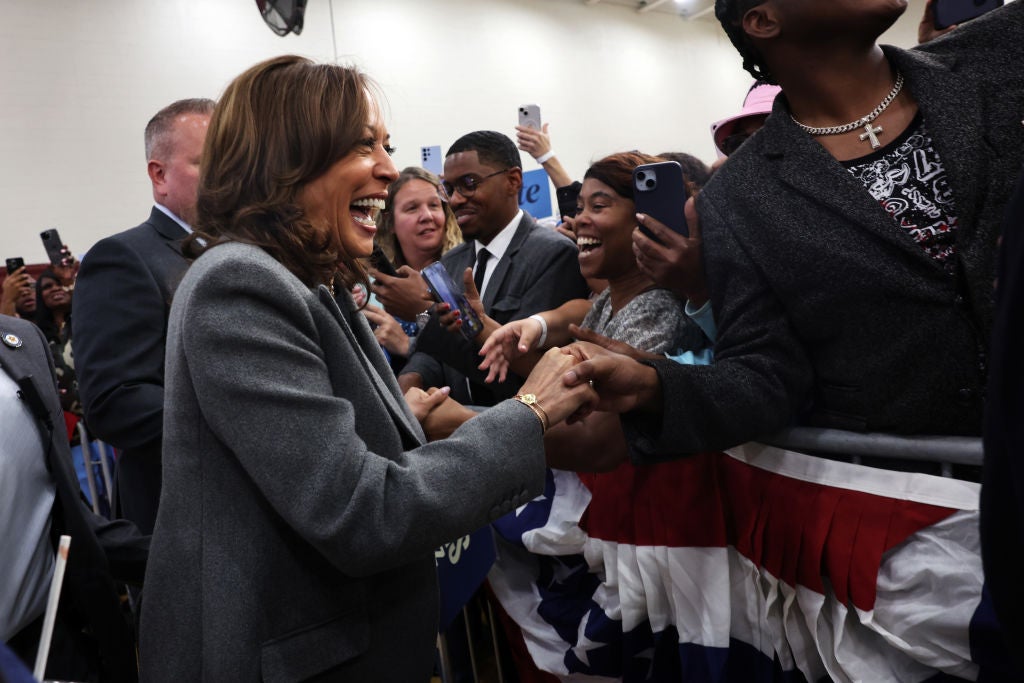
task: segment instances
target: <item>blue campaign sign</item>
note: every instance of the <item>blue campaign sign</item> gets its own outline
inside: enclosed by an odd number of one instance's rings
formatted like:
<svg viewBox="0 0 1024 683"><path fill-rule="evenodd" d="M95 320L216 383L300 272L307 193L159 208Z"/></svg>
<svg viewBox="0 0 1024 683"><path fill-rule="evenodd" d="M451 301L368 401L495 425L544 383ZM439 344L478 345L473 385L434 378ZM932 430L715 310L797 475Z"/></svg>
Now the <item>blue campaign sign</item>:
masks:
<svg viewBox="0 0 1024 683"><path fill-rule="evenodd" d="M455 617L472 596L486 577L496 558L495 544L490 526L486 526L471 534L446 544L435 550L435 559L438 575L440 599L440 632L447 630Z"/></svg>
<svg viewBox="0 0 1024 683"><path fill-rule="evenodd" d="M519 198L519 206L537 220L554 215L552 204L550 185L547 173L543 168L523 172L523 184Z"/></svg>

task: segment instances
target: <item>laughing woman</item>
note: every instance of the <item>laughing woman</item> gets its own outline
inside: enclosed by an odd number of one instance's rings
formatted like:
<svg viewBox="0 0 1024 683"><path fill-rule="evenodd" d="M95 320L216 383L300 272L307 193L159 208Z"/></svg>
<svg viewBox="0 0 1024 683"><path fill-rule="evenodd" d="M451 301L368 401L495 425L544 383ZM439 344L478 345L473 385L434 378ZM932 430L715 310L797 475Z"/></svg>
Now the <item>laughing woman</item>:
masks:
<svg viewBox="0 0 1024 683"><path fill-rule="evenodd" d="M688 461L638 467L629 462L627 441L618 414L595 412L576 424L558 426L547 433L545 445L551 470L545 495L495 523L501 540L499 560L489 576L495 594L535 645L536 663L550 672L563 675L595 672L576 657L586 644L575 647L550 634L576 633L582 629L580 614L596 617L587 623L587 637L607 645L609 670L628 670L637 642L623 636L633 615L624 613L622 621L597 619L597 595L623 596L670 588L641 581L640 554L616 546L625 534L649 539L661 523L672 531L683 520L648 514L653 509L671 509L669 503L679 498L678 484L690 470ZM585 277L606 279L610 286L596 298L580 326L655 355L703 344L701 332L685 315L683 302L667 289L660 288L637 266L632 247L632 233L638 224L632 194L632 172L637 166L662 159L632 152L611 155L594 163L584 176L575 223L581 271ZM678 649L658 647L647 652L652 671L678 671ZM543 626L524 605L533 605L537 595L560 609L545 611ZM608 534L610 527L620 535ZM681 207L687 197L678 198Z"/></svg>
<svg viewBox="0 0 1024 683"><path fill-rule="evenodd" d="M595 397L592 391L570 392L561 383L570 358L553 350L523 387L524 401L506 400L463 426L448 440L426 444L417 417L430 421L442 396L411 395L408 408L371 332L348 293L353 282L366 279L356 259L370 255L376 230L374 219L397 175L372 87L359 71L281 56L254 66L229 84L212 117L202 157L195 237L187 248L198 257L177 289L169 323L162 493L147 573L141 628L141 676L144 681L428 680L433 663L438 604L433 548L478 528L538 494L544 481L543 432Z"/></svg>

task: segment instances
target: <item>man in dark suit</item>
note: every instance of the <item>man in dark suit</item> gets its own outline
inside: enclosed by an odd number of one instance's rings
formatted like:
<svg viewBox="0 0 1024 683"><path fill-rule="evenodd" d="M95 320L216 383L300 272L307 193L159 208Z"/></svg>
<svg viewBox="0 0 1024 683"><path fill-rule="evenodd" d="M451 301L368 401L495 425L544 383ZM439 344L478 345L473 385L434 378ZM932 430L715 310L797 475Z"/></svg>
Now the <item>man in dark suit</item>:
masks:
<svg viewBox="0 0 1024 683"><path fill-rule="evenodd" d="M513 141L499 132L479 131L460 137L447 152L444 169L444 186L466 242L445 254L441 261L456 283L462 284L464 269L472 267L485 312L500 324L555 308L568 300L588 297L589 289L580 272L576 245L559 233L539 227L533 219L518 207L518 196L523 183L520 155ZM399 377L403 388L451 385L454 397L462 403L489 406L514 395L523 378L510 377L506 382L484 385L485 373L477 369L479 344L467 340L460 334L447 333L434 315L416 340L416 350Z"/></svg>
<svg viewBox="0 0 1024 683"><path fill-rule="evenodd" d="M121 450L117 468L116 501L120 515L135 522L143 532L152 533L160 491L160 457L163 411L164 355L167 321L173 292L188 265L180 250L195 211L199 159L214 102L206 99L179 100L158 112L146 127L145 139L148 168L155 203L147 222L98 242L84 257L76 285L73 329L77 375L87 423L94 435Z"/></svg>
<svg viewBox="0 0 1024 683"><path fill-rule="evenodd" d="M990 374L985 416L984 443L985 448L980 528L986 583L1004 631L1004 638L1023 667L1024 655L1018 645L1024 641L1024 586L1020 579L1018 562L1007 560L1024 550L1024 459L1024 423L1020 420L1024 412L1024 359L1020 353L1024 342L1024 168L1016 192L1007 214L1003 232L998 275L996 314L992 337Z"/></svg>
<svg viewBox="0 0 1024 683"><path fill-rule="evenodd" d="M765 126L731 156L698 198L709 287L718 328L715 364L704 368L657 361L644 365L607 354L581 366L573 378L596 381L605 408L621 411L647 409L630 415L635 458L652 460L729 446L767 435L793 422L841 429L912 434L981 435L988 340L993 314L991 291L999 226L1024 154L1024 71L991 66L1024 61L1024 3L1013 2L913 51L875 45L875 40L906 8L902 3L786 3L779 0L718 0L717 13L752 72L775 79L783 89ZM634 242L643 259L643 237Z"/></svg>
<svg viewBox="0 0 1024 683"><path fill-rule="evenodd" d="M48 679L134 681L137 677L132 626L121 606L115 580L142 583L150 541L125 520L110 522L92 513L82 499L66 436L49 346L39 329L27 321L0 315L0 509L3 521L3 550L0 554L0 636L30 666L36 654L59 535L68 535L72 538L46 674Z"/></svg>

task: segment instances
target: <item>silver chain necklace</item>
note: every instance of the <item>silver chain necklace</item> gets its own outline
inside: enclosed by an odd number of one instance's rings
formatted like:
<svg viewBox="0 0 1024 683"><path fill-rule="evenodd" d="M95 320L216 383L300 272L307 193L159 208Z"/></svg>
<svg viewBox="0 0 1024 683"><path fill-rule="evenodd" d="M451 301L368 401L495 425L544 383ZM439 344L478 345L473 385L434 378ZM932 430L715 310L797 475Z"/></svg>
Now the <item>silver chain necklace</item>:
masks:
<svg viewBox="0 0 1024 683"><path fill-rule="evenodd" d="M845 134L863 126L865 132L858 137L862 141L869 141L872 149L876 149L881 146L876 134L883 132L883 128L879 126L872 126L872 122L888 108L901 91L904 81L902 73L897 72L895 84L888 94L872 112L852 122L840 126L822 127L814 127L803 124L791 115L793 122L804 131L813 136Z"/></svg>

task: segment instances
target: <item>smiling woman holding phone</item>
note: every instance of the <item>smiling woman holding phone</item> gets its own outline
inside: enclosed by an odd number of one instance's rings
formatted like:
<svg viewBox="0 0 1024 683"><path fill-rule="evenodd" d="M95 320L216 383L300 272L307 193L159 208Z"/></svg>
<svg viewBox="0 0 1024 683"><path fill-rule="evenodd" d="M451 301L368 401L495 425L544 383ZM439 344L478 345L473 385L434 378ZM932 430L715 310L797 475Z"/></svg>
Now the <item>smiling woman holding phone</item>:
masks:
<svg viewBox="0 0 1024 683"><path fill-rule="evenodd" d="M444 410L445 392L410 392L413 411L405 404L379 347L348 291L365 276L357 259L371 254L377 214L396 175L373 85L357 70L286 55L254 66L229 84L214 112L205 143L198 194L196 236L186 248L197 257L177 290L169 321L162 492L146 579L141 621L141 676L143 681L353 680L426 681L433 666L438 606L433 550L532 499L544 485L543 432L595 397L591 389L566 390L561 377L573 361L554 350L523 386L523 396L502 402L458 430L451 439L427 444L419 423Z"/></svg>

